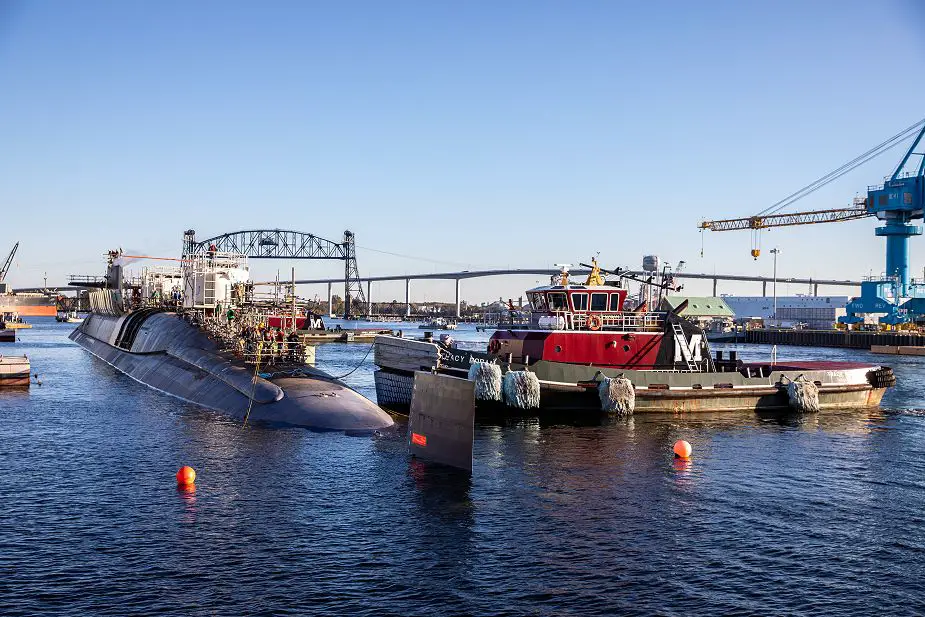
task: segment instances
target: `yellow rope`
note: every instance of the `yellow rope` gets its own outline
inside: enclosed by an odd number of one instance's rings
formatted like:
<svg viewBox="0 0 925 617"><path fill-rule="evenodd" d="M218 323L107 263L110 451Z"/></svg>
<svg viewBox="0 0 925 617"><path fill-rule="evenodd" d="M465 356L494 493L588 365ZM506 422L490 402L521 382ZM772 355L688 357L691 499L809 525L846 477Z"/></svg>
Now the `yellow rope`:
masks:
<svg viewBox="0 0 925 617"><path fill-rule="evenodd" d="M242 428L245 428L253 405L255 391L258 377L261 354L263 342L262 341L258 341L256 356L255 370L252 385L252 391L250 397L248 409L245 416Z"/></svg>

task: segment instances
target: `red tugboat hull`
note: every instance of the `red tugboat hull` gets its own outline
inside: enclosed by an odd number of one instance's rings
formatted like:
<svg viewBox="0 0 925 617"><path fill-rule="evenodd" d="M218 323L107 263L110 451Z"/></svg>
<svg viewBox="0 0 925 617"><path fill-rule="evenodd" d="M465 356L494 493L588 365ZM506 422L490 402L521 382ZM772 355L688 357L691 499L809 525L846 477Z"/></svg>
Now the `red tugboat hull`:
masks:
<svg viewBox="0 0 925 617"><path fill-rule="evenodd" d="M618 332L608 331L581 333L504 330L496 332L490 340L497 342L491 346L497 349L495 355L503 359L509 355L518 358L583 365L593 365L604 368L642 369L656 367L659 351L665 335L661 332Z"/></svg>

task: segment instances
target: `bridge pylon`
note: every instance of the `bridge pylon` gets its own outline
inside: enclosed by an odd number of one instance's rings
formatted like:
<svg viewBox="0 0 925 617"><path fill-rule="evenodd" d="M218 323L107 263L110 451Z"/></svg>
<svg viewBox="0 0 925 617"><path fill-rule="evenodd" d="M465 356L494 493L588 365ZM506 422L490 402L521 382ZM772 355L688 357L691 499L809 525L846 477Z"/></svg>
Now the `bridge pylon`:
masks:
<svg viewBox="0 0 925 617"><path fill-rule="evenodd" d="M345 278L344 317L349 319L352 315L352 305L354 298L358 299L366 308L367 312L370 312L359 275L356 259L356 254L354 238L354 234L347 229L344 233L344 242Z"/></svg>

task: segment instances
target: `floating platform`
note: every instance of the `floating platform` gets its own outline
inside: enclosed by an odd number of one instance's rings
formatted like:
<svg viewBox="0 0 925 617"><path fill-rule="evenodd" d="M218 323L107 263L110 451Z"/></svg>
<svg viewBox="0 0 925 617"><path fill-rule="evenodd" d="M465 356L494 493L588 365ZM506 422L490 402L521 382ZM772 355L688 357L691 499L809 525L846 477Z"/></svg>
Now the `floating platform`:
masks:
<svg viewBox="0 0 925 617"><path fill-rule="evenodd" d="M392 330L350 330L300 333L299 337L302 344L312 345L314 344L338 342L371 342L375 341L376 337L382 335L392 335Z"/></svg>
<svg viewBox="0 0 925 617"><path fill-rule="evenodd" d="M0 328L13 330L26 329L30 329L33 327L31 324L22 322L0 322Z"/></svg>
<svg viewBox="0 0 925 617"><path fill-rule="evenodd" d="M9 329L0 329L0 342L15 342L16 338L16 334L15 330Z"/></svg>
<svg viewBox="0 0 925 617"><path fill-rule="evenodd" d="M903 346L881 345L872 345L870 351L874 353L883 354L901 355L920 356L925 356L925 346Z"/></svg>
<svg viewBox="0 0 925 617"><path fill-rule="evenodd" d="M23 387L28 388L30 384L31 365L27 356L4 356L0 355L0 388L15 387Z"/></svg>

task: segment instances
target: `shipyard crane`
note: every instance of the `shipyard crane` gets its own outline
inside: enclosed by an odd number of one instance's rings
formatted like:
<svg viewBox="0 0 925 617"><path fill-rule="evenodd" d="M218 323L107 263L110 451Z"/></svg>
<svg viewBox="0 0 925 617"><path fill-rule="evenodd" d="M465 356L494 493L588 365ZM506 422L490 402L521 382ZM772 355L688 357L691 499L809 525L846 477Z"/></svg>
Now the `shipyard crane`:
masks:
<svg viewBox="0 0 925 617"><path fill-rule="evenodd" d="M864 312L887 312L884 323L897 323L904 320L896 310L900 299L917 296L918 286L910 284L908 242L910 237L923 234L922 226L911 224L913 220L922 219L925 212L925 150L918 149L925 146L925 118L900 132L803 188L755 215L744 218L704 221L700 225L701 230L723 231L749 229L753 235L751 254L756 260L760 254L759 234L762 229L777 227L835 222L874 217L885 223L874 231L876 235L886 237L886 265L885 278L862 287L862 296L849 305L847 323L860 321L854 314ZM780 213L783 209L897 145L914 134L914 139L892 174L882 184L868 187L866 198L855 198L853 207L848 208L786 213ZM890 295L884 292L884 285L892 286ZM883 299L888 295L894 298L892 303ZM892 305L883 311L884 303Z"/></svg>
<svg viewBox="0 0 925 617"><path fill-rule="evenodd" d="M15 255L17 251L19 246L19 242L17 242L12 249L7 258L4 264L0 270L0 284L4 281L7 274L12 264Z"/></svg>

